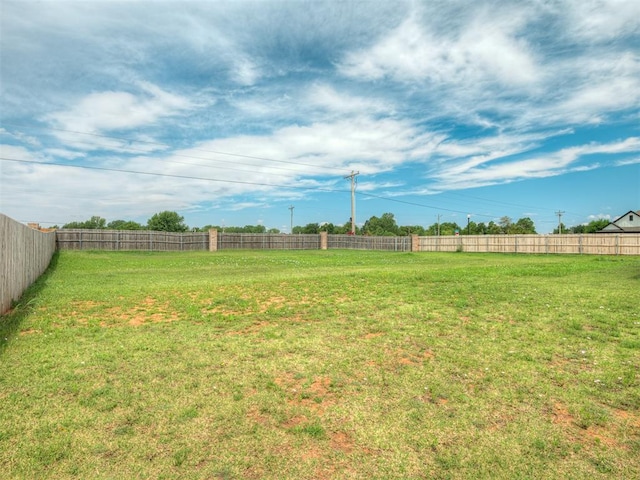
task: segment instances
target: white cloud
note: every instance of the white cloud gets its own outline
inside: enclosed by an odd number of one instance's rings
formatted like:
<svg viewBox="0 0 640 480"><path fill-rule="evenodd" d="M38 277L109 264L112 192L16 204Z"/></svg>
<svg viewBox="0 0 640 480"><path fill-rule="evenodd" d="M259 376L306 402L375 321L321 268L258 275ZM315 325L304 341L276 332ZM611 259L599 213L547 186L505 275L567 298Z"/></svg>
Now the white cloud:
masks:
<svg viewBox="0 0 640 480"><path fill-rule="evenodd" d="M33 136L27 135L21 132L10 132L4 128L0 128L0 135L4 135L15 139L20 142L23 142L34 147L40 147L41 143L39 139Z"/></svg>
<svg viewBox="0 0 640 480"><path fill-rule="evenodd" d="M618 37L633 34L637 34L640 29L640 3L636 0L569 0L558 6L567 17L569 29L572 35L581 39L595 42L608 40Z"/></svg>
<svg viewBox="0 0 640 480"><path fill-rule="evenodd" d="M444 163L432 176L437 180L432 189L441 191L454 189L472 188L503 183L507 183L518 180L532 178L541 178L563 174L572 171L587 171L598 167L598 163L586 164L577 164L578 160L585 159L591 155L606 155L627 153L640 151L640 138L633 137L623 140L606 144L592 143L575 147L564 148L541 156L516 160L506 161L498 156L492 157L493 163L470 161Z"/></svg>
<svg viewBox="0 0 640 480"><path fill-rule="evenodd" d="M355 95L351 95L337 91L333 86L325 83L315 83L309 90L307 94L307 100L310 105L319 107L328 111L344 114L358 114L365 115L382 112L389 113L393 110L386 101L378 99Z"/></svg>
<svg viewBox="0 0 640 480"><path fill-rule="evenodd" d="M534 56L525 40L516 38L517 28L522 21L517 17L510 22L503 21L504 17L483 16L469 23L459 36L441 35L429 31L428 26L420 23L417 15L412 15L399 26L369 48L349 52L338 66L343 74L350 77L372 80L388 77L401 82L429 81L437 83L473 85L488 80L494 80L503 85L521 87L535 83L539 77L539 72Z"/></svg>
<svg viewBox="0 0 640 480"><path fill-rule="evenodd" d="M139 82L138 87L141 91L137 94L124 91L110 91L94 93L85 96L74 106L69 110L52 113L45 116L46 120L61 129L76 132L98 133L152 126L162 118L178 115L192 107L191 102L187 99L168 92L155 85L145 82Z"/></svg>

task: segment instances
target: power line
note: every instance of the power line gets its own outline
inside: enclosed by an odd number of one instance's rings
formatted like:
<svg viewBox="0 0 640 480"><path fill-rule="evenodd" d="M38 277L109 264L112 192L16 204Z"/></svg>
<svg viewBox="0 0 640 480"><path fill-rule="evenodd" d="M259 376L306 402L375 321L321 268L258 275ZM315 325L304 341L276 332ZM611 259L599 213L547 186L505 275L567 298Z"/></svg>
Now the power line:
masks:
<svg viewBox="0 0 640 480"><path fill-rule="evenodd" d="M121 141L130 143L135 143L160 146L172 149L171 145L165 143L146 140L140 140L88 132L83 132L52 127L32 126L28 126L16 124L5 124L3 125L19 128L47 130L76 134ZM197 148L190 149L197 151L216 154L271 162L301 166L316 168L335 171L335 168L322 165L309 164L287 160L282 160L265 157L255 156L235 153L222 151ZM178 154L173 155L189 158L207 160L207 158ZM146 152L146 150L127 147L128 149L137 151ZM218 161L222 163L230 163L232 162ZM257 166L254 164L244 164L251 166ZM274 169L279 167L270 167Z"/></svg>
<svg viewBox="0 0 640 480"><path fill-rule="evenodd" d="M362 192L358 192L359 195L380 199L403 204L444 211L455 213L462 213L467 214L467 211L451 209L449 209L437 206L402 200L395 198L386 197L369 193ZM497 215L490 215L473 213L476 216L491 218L495 218Z"/></svg>
<svg viewBox="0 0 640 480"><path fill-rule="evenodd" d="M41 162L30 160L17 159L5 157L0 157L0 160L47 166L55 166L114 172L154 176L186 179L193 180L200 180L225 183L243 184L250 185L272 187L277 187L291 189L314 190L314 188L297 186L243 181L238 180L222 179L182 175L121 169L83 165L73 165L55 162ZM327 189L319 188L315 188L315 190L328 192L332 193L345 192L344 190Z"/></svg>
<svg viewBox="0 0 640 480"><path fill-rule="evenodd" d="M193 176L141 171L84 165L73 165L56 162L44 162L4 157L0 157L0 160L29 164L33 164L47 166L54 166L113 172L153 176L217 182L281 188L332 193L343 193L348 192L344 190L315 187L314 188L290 185L275 184L260 182L254 182ZM352 195L358 194L359 195L393 202L408 205L455 213L467 213L467 211L461 210L449 209L437 206L402 200L364 192L355 192L355 176L360 173L352 172L352 174L344 178L352 178L352 187L351 191ZM352 227L354 230L355 224L355 200L353 200L352 211ZM495 215L490 215L474 213L475 216L490 218L495 218Z"/></svg>

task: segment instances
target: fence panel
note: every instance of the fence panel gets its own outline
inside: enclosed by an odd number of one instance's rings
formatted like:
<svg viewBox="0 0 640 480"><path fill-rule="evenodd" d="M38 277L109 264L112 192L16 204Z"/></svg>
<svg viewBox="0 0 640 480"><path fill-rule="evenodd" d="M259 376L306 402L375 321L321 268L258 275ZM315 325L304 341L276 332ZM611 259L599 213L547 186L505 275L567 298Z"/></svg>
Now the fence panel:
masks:
<svg viewBox="0 0 640 480"><path fill-rule="evenodd" d="M230 249L235 249L300 250L316 250L320 249L320 236L316 234L266 234L234 233L218 232L217 247L219 250Z"/></svg>
<svg viewBox="0 0 640 480"><path fill-rule="evenodd" d="M0 315L9 310L12 301L19 299L22 294L47 268L55 251L56 244L55 239L55 233L51 232L47 233L36 230L19 223L0 213Z"/></svg>
<svg viewBox="0 0 640 480"><path fill-rule="evenodd" d="M640 234L569 234L565 235L495 235L418 237L418 251L426 252L435 251L449 252L454 251L500 253L562 254L626 255L640 255Z"/></svg>
<svg viewBox="0 0 640 480"><path fill-rule="evenodd" d="M344 249L367 250L396 251L404 252L411 251L411 244L412 240L410 236L397 237L373 236L336 235L335 235L328 235L328 249Z"/></svg>
<svg viewBox="0 0 640 480"><path fill-rule="evenodd" d="M78 250L134 250L157 251L176 251L209 250L209 232L190 232L182 233L139 230L132 230L126 231L112 230L63 229L56 232L57 241L59 249Z"/></svg>

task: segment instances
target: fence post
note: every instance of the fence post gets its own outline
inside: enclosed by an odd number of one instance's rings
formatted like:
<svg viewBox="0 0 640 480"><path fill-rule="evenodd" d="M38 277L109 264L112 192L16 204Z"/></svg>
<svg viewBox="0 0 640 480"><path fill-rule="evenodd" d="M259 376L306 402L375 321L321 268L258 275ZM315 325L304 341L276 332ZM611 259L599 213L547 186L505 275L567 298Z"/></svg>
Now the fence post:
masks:
<svg viewBox="0 0 640 480"><path fill-rule="evenodd" d="M320 249L323 250L327 250L328 248L328 232L324 231L320 232Z"/></svg>
<svg viewBox="0 0 640 480"><path fill-rule="evenodd" d="M579 254L581 255L583 252L583 237L581 233L579 236Z"/></svg>
<svg viewBox="0 0 640 480"><path fill-rule="evenodd" d="M411 234L411 246L410 251L413 252L418 252L419 250L419 236L416 234Z"/></svg>
<svg viewBox="0 0 640 480"><path fill-rule="evenodd" d="M545 254L548 254L549 252L549 236L547 235L545 235Z"/></svg>
<svg viewBox="0 0 640 480"><path fill-rule="evenodd" d="M217 242L218 234L217 230L213 228L209 230L209 252L213 252L217 251Z"/></svg>

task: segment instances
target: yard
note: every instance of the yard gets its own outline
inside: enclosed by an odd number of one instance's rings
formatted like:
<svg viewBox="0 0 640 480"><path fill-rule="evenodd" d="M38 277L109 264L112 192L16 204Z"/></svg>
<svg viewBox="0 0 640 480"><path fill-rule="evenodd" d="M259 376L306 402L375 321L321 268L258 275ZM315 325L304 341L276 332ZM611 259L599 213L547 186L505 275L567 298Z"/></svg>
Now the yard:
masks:
<svg viewBox="0 0 640 480"><path fill-rule="evenodd" d="M51 267L10 313L0 318L0 478L192 479L640 478L640 257L561 256L446 253L392 253L332 250L328 251L242 251L169 253L61 251Z"/></svg>

